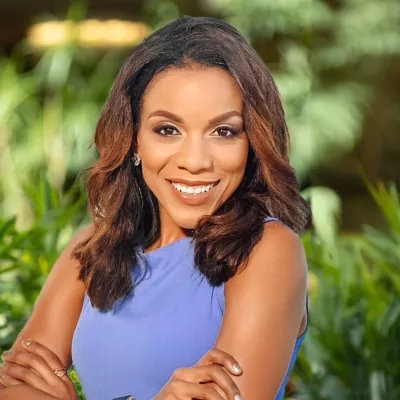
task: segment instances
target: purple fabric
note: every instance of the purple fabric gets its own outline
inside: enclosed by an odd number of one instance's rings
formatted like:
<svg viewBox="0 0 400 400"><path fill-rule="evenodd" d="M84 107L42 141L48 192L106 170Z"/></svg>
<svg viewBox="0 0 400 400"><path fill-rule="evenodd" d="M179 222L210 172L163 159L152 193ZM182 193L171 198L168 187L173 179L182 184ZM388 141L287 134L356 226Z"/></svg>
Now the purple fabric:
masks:
<svg viewBox="0 0 400 400"><path fill-rule="evenodd" d="M136 287L133 295L110 312L102 312L92 307L89 298L85 296L83 307L73 338L72 349L73 364L80 379L87 400L108 400L127 395L134 395L137 400L150 400L158 393L177 368L191 366L197 363L204 354L213 347L221 326L224 309L224 285L217 287L210 286L206 279L194 269L192 242L191 238L185 238L144 255L147 265L147 272L144 279ZM291 370L295 362L304 334L296 342L287 375L276 398L278 400L283 399L284 390ZM143 272L145 263L140 261L134 277Z"/></svg>

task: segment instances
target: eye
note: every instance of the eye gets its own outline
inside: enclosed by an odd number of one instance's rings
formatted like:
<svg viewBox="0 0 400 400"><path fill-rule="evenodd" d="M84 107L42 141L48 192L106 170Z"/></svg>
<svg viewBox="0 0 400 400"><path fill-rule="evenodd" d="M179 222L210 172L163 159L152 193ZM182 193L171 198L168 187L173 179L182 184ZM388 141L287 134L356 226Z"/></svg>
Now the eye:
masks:
<svg viewBox="0 0 400 400"><path fill-rule="evenodd" d="M220 126L222 127L218 127L213 133L212 136L227 137L232 137L238 134L240 132L236 129L228 126Z"/></svg>
<svg viewBox="0 0 400 400"><path fill-rule="evenodd" d="M166 124L164 124L155 128L154 131L159 134L163 136L174 136L180 133L179 132L174 126Z"/></svg>

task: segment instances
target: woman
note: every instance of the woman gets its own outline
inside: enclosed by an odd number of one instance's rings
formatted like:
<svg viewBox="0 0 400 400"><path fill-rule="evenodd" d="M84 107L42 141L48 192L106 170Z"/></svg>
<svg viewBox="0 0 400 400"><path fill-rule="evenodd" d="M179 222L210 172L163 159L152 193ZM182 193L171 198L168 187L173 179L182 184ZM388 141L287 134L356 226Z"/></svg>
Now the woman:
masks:
<svg viewBox="0 0 400 400"><path fill-rule="evenodd" d="M11 352L5 355L0 381L6 389L0 390L0 399L77 399L75 390L64 368L74 364L88 400L135 399L242 399L253 400L282 399L285 386L307 328L306 289L307 265L299 236L308 219L308 207L300 196L294 172L288 161L288 134L282 107L274 81L259 57L239 32L226 23L215 19L184 17L169 24L147 38L136 48L123 65L101 115L95 134L95 142L100 156L88 180L89 203L94 224L78 233L57 261L41 293L32 316L20 334Z"/></svg>

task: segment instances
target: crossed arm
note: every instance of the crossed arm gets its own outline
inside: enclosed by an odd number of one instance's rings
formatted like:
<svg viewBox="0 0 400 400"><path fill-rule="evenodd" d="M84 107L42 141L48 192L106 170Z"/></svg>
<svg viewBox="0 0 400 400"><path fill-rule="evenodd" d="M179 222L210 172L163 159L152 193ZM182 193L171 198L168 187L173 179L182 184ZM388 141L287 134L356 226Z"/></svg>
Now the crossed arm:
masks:
<svg viewBox="0 0 400 400"><path fill-rule="evenodd" d="M305 310L307 283L307 265L303 247L299 238L291 230L276 222L266 224L262 240L252 251L247 266L228 281L225 287L225 311L221 330L214 347L233 356L241 365L243 373L233 379L245 399L259 400L274 399L286 374L296 339L305 330L307 317ZM18 337L13 348L21 347L20 340L28 338L37 341L53 352L66 367L71 364L71 346L73 333L80 314L84 293L83 283L77 280L78 274L78 264L70 259L70 255L73 247L89 233L89 227L76 235L55 265L41 293L32 316ZM60 398L45 394L26 385L19 385L0 390L0 400L25 398L54 400ZM216 390L222 398L226 399L220 388L214 384Z"/></svg>

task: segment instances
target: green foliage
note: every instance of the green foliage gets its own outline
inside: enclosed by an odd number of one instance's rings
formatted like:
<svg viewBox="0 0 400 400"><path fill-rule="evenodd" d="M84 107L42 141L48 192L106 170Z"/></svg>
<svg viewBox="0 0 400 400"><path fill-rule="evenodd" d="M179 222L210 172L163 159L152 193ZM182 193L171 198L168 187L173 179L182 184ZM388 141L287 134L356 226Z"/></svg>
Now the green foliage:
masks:
<svg viewBox="0 0 400 400"><path fill-rule="evenodd" d="M16 217L0 219L0 349L10 348L20 330L21 330L32 311L34 303L48 274L59 255L75 231L83 224L87 223L85 208L85 196L81 194L80 189L77 184L61 198L55 189L42 177L39 181L38 187L27 186L26 191L36 218L30 228L22 231L16 228Z"/></svg>
<svg viewBox="0 0 400 400"><path fill-rule="evenodd" d="M94 153L88 150L93 134L95 125L115 75L123 59L123 53L112 51L103 54L99 51L78 48L72 44L47 50L40 58L34 68L22 73L24 66L19 64L18 57L0 60L0 90L2 97L0 108L0 168L8 172L0 176L0 210L4 216L18 214L18 224L27 228L32 221L34 214L25 196L24 187L26 182L36 182L42 170L51 184L61 192L75 180L76 175L94 161ZM28 50L24 50L24 57L32 56Z"/></svg>
<svg viewBox="0 0 400 400"><path fill-rule="evenodd" d="M70 378L74 384L77 390L77 392L80 398L80 400L85 400L85 398L81 384L77 375L76 371L72 369L73 370L70 370L68 374Z"/></svg>
<svg viewBox="0 0 400 400"><path fill-rule="evenodd" d="M398 340L400 333L400 206L397 193L393 184L387 188L381 185L376 188L369 185L369 189L386 219L388 226L387 232L382 232L366 225L363 234L352 236L342 234L337 237L334 249L321 241L316 240L312 232L303 237L307 253L311 275L311 300L310 329L296 368L300 391L305 394L304 399L345 400L384 400L398 399L400 395L400 344Z"/></svg>
<svg viewBox="0 0 400 400"><path fill-rule="evenodd" d="M319 0L294 0L276 1L254 0L250 2L242 0L215 0L208 3L223 13L226 18L242 32L250 37L259 36L272 38L276 33L292 34L296 34L300 31L307 31L311 29L323 28L328 26L332 17L331 11L325 3Z"/></svg>

